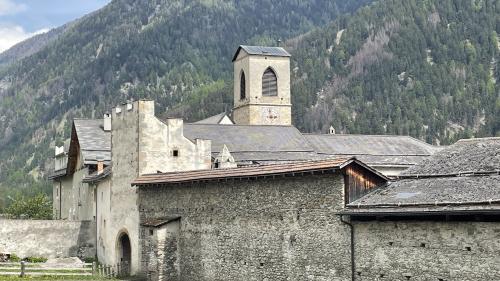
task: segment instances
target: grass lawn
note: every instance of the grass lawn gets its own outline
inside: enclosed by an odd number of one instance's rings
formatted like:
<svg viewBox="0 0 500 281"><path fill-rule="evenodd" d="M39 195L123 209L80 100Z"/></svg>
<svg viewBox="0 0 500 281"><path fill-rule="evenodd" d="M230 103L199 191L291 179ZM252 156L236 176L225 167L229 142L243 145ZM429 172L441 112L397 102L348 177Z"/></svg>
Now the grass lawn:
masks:
<svg viewBox="0 0 500 281"><path fill-rule="evenodd" d="M22 278L15 276L0 276L0 281L24 280L35 281L42 280L46 281L55 280L65 280L80 281L78 280L85 281L96 281L113 280L117 280L119 279L114 279L98 277L94 276L29 276Z"/></svg>

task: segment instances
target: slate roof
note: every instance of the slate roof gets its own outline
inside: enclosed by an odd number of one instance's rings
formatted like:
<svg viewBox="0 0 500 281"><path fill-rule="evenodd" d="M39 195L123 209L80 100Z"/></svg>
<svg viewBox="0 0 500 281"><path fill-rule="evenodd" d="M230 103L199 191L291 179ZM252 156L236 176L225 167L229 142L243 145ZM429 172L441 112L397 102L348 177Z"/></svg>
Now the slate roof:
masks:
<svg viewBox="0 0 500 281"><path fill-rule="evenodd" d="M399 180L390 183L349 204L344 213L356 215L396 213L400 212L413 213L428 213L450 211L458 212L487 211L500 211L500 137L483 139L463 140L437 153L418 165L405 171Z"/></svg>
<svg viewBox="0 0 500 281"><path fill-rule="evenodd" d="M196 122L193 123L197 124L219 124L219 123L227 114L224 112L218 114Z"/></svg>
<svg viewBox="0 0 500 281"><path fill-rule="evenodd" d="M160 227L171 222L181 219L181 216L177 215L173 215L164 217L156 218L152 218L143 220L143 221L141 224L141 226L150 227Z"/></svg>
<svg viewBox="0 0 500 281"><path fill-rule="evenodd" d="M355 159L349 159L341 158L339 159L333 159L318 161L312 161L296 162L284 164L264 165L225 169L216 169L198 170L178 172L162 173L142 175L132 182L132 185L142 186L156 184L168 184L183 183L197 181L206 181L234 179L242 179L260 177L279 176L289 174L301 173L315 171L323 171L335 169L340 169L353 162L360 162ZM360 164L370 170L372 170L361 163ZM371 171L382 177L383 177L375 171Z"/></svg>
<svg viewBox="0 0 500 281"><path fill-rule="evenodd" d="M500 171L500 138L483 138L481 139L474 139L460 140L455 144L428 158L419 165L406 170L402 175L434 175L451 174L466 173L488 171Z"/></svg>
<svg viewBox="0 0 500 281"><path fill-rule="evenodd" d="M111 166L108 166L103 169L102 173L98 174L97 171L90 175L86 176L82 179L82 182L87 183L95 183L100 181L104 179L111 174Z"/></svg>
<svg viewBox="0 0 500 281"><path fill-rule="evenodd" d="M50 172L47 178L50 180L52 180L61 177L66 176L67 172L67 170L66 168Z"/></svg>
<svg viewBox="0 0 500 281"><path fill-rule="evenodd" d="M93 120L87 119L75 119L74 124L83 158L85 164L96 164L98 160L103 160L108 166L111 161L111 133L104 131L102 127L103 121L102 119L97 119Z"/></svg>
<svg viewBox="0 0 500 281"><path fill-rule="evenodd" d="M184 125L184 136L192 140L197 139L208 139L212 140L212 153L221 151L225 143L231 153L238 152L313 152L313 149L298 130L292 126L281 126L233 125L211 124L197 124L193 123Z"/></svg>
<svg viewBox="0 0 500 281"><path fill-rule="evenodd" d="M372 165L414 165L441 149L408 136L380 135L352 135L330 134L325 135L309 134L304 134L304 136L312 146L316 152L322 154L340 156L356 156L359 160Z"/></svg>
<svg viewBox="0 0 500 281"><path fill-rule="evenodd" d="M255 126L215 124L226 114L222 113L198 122L184 125L184 136L193 141L198 138L212 140L212 153L214 157L220 152L225 143L238 165L245 165L283 163L295 161L320 160L335 157L350 157L354 156L359 160L374 166L410 166L418 163L439 149L435 147L410 137L398 136L342 135L323 135L303 134L296 128L292 126ZM110 132L105 132L102 127L102 119L93 120L75 119L74 123L85 164L96 164L99 159L103 160L107 166L111 164L110 139Z"/></svg>
<svg viewBox="0 0 500 281"><path fill-rule="evenodd" d="M291 56L284 48L278 47L253 46L240 45L234 55L232 61L234 62L238 56L240 51L243 49L246 52L251 55L272 56L285 57L289 57Z"/></svg>

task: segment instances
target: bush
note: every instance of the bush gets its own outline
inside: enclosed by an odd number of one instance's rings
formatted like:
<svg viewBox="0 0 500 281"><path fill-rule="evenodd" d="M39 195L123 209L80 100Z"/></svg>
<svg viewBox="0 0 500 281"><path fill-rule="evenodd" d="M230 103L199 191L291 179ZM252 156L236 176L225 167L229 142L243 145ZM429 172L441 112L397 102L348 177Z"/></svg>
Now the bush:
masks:
<svg viewBox="0 0 500 281"><path fill-rule="evenodd" d="M92 257L86 257L82 260L86 263L92 263L96 261L96 258Z"/></svg>
<svg viewBox="0 0 500 281"><path fill-rule="evenodd" d="M9 258L9 261L12 262L20 262L21 260L21 258L16 255L17 254L12 253Z"/></svg>
<svg viewBox="0 0 500 281"><path fill-rule="evenodd" d="M31 263L43 263L47 261L47 258L41 257L27 257L23 259L25 261Z"/></svg>

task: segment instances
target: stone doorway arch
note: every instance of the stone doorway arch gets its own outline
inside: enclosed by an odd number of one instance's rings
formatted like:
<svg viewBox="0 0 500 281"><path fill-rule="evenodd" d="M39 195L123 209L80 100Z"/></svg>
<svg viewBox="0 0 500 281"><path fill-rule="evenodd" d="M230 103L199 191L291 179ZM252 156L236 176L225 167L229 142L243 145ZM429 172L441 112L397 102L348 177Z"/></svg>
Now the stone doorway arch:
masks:
<svg viewBox="0 0 500 281"><path fill-rule="evenodd" d="M117 263L121 264L122 272L123 274L128 275L130 274L132 251L131 247L130 238L127 232L126 231L122 231L118 236L117 242L116 245Z"/></svg>

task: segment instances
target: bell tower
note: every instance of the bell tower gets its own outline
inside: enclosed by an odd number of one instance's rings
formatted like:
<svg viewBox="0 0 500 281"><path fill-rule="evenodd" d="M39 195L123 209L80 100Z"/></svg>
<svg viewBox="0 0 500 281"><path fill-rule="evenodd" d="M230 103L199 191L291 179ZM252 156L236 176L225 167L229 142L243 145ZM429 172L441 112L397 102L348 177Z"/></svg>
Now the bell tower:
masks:
<svg viewBox="0 0 500 281"><path fill-rule="evenodd" d="M234 72L234 98L233 119L237 125L280 125L291 126L291 109L290 84L290 55L287 51L280 47L240 46L237 50L233 58Z"/></svg>

